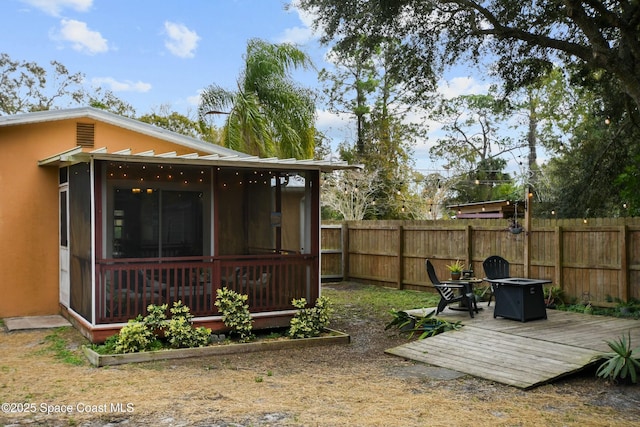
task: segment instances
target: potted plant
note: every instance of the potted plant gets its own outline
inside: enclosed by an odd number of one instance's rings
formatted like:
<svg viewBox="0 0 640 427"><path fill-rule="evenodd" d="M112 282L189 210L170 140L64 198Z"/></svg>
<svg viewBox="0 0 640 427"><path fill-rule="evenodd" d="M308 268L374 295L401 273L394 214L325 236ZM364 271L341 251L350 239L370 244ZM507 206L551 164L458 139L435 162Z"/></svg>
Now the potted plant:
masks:
<svg viewBox="0 0 640 427"><path fill-rule="evenodd" d="M461 277L464 266L460 261L461 260L456 260L456 262L448 265L446 265L447 268L450 272L452 281L453 280L459 280Z"/></svg>

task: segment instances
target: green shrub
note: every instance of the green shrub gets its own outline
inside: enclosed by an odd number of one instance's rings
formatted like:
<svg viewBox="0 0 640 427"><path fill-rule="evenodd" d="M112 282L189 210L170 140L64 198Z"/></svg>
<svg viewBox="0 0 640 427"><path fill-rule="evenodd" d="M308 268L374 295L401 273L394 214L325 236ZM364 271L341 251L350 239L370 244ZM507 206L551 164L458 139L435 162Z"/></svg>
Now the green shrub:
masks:
<svg viewBox="0 0 640 427"><path fill-rule="evenodd" d="M147 308L147 314L144 318L143 321L151 331L159 331L165 328L166 324L166 313L168 306L167 304L158 305L150 304Z"/></svg>
<svg viewBox="0 0 640 427"><path fill-rule="evenodd" d="M152 304L147 307L147 314L143 319L141 315L129 321L120 331L117 335L109 339L105 344L105 348L112 349L114 353L129 353L162 349L162 344L157 334L163 334L170 346L175 348L200 347L208 344L211 330L203 327L194 328L192 321L193 317L189 308L180 301L176 301L171 309L172 316L170 320L166 321L167 304L157 306Z"/></svg>
<svg viewBox="0 0 640 427"><path fill-rule="evenodd" d="M193 316L190 312L189 307L185 306L181 301L177 301L171 309L172 316L167 325L165 332L165 336L172 348L179 348L202 347L208 345L211 330L203 327L194 328L192 320Z"/></svg>
<svg viewBox="0 0 640 427"><path fill-rule="evenodd" d="M120 331L117 337L114 349L116 353L129 353L145 351L151 348L152 344L156 339L154 334L142 320L139 315L136 319L129 320L129 321Z"/></svg>
<svg viewBox="0 0 640 427"><path fill-rule="evenodd" d="M226 327L230 329L231 334L238 335L240 342L249 342L254 336L252 333L253 322L247 305L248 295L242 295L225 287L217 290L217 294L215 303L222 315L222 320Z"/></svg>
<svg viewBox="0 0 640 427"><path fill-rule="evenodd" d="M330 316L333 311L329 298L321 296L316 301L316 305L311 308L306 308L307 303L305 298L297 299L292 299L292 305L299 309L291 320L288 336L292 338L306 338L319 336L323 330L330 322Z"/></svg>

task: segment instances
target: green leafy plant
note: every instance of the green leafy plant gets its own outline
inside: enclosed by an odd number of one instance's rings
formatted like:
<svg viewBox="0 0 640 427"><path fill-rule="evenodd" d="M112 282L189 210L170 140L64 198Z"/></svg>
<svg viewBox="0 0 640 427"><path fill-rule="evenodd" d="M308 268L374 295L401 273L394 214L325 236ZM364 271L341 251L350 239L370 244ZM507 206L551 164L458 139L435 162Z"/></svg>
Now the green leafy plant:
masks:
<svg viewBox="0 0 640 427"><path fill-rule="evenodd" d="M165 336L171 346L175 348L181 348L202 347L208 344L211 333L211 329L200 327L195 328L192 321L193 317L189 308L180 301L176 301L171 309L172 316L167 325L165 332Z"/></svg>
<svg viewBox="0 0 640 427"><path fill-rule="evenodd" d="M398 311L393 309L389 312L394 318L385 326L385 330L393 328L397 328L400 332L404 332L414 330L418 318L409 314L404 311Z"/></svg>
<svg viewBox="0 0 640 427"><path fill-rule="evenodd" d="M640 309L640 303L637 299L631 298L626 301L619 298L615 298L616 307L622 315L631 315Z"/></svg>
<svg viewBox="0 0 640 427"><path fill-rule="evenodd" d="M627 338L623 335L616 341L605 341L613 352L602 355L606 361L600 365L596 372L596 375L603 378L608 378L613 381L617 381L620 379L627 381L628 380L633 384L637 383L638 372L640 371L640 346L634 349L631 348L630 331Z"/></svg>
<svg viewBox="0 0 640 427"><path fill-rule="evenodd" d="M144 318L143 321L147 327L153 331L159 331L165 328L166 324L166 315L168 304L164 303L166 304L158 305L150 304L147 308L147 314Z"/></svg>
<svg viewBox="0 0 640 427"><path fill-rule="evenodd" d="M115 353L131 353L149 350L156 339L156 338L152 330L144 323L142 318L139 316L134 319L129 320L127 324L119 331L114 348Z"/></svg>
<svg viewBox="0 0 640 427"><path fill-rule="evenodd" d="M562 289L558 286L552 286L550 287L546 287L544 290L545 303L548 308L552 308L558 305L563 305L565 304L563 299L564 293Z"/></svg>
<svg viewBox="0 0 640 427"><path fill-rule="evenodd" d="M217 294L215 303L222 315L222 321L230 330L232 334L238 335L240 342L248 342L254 338L252 331L253 324L247 303L248 295L242 295L232 290L225 287L217 290Z"/></svg>
<svg viewBox="0 0 640 427"><path fill-rule="evenodd" d="M392 328L398 328L401 333L408 333L411 339L416 333L420 332L418 339L422 339L436 335L449 330L459 330L462 326L461 320L453 323L435 317L435 310L431 311L424 316L413 316L403 311L390 310L394 319L385 326L385 330Z"/></svg>
<svg viewBox="0 0 640 427"><path fill-rule="evenodd" d="M464 268L464 264L459 261L461 260L455 260L457 261L451 264L445 266L451 273L462 273L462 272Z"/></svg>
<svg viewBox="0 0 640 427"><path fill-rule="evenodd" d="M307 302L305 298L297 299L292 299L292 305L298 309L298 310L290 322L288 336L292 338L307 338L319 336L323 330L330 322L330 316L333 311L330 300L326 297L322 296L317 298L315 306L310 308L306 308Z"/></svg>
<svg viewBox="0 0 640 427"><path fill-rule="evenodd" d="M140 316L130 320L115 337L110 337L101 348L93 348L100 353L129 353L162 349L164 344L159 338L162 334L172 348L200 347L208 344L211 330L203 327L194 328L189 307L185 306L181 301L176 301L170 311L172 315L170 320L166 319L167 304L157 305L148 305L147 314L144 318Z"/></svg>

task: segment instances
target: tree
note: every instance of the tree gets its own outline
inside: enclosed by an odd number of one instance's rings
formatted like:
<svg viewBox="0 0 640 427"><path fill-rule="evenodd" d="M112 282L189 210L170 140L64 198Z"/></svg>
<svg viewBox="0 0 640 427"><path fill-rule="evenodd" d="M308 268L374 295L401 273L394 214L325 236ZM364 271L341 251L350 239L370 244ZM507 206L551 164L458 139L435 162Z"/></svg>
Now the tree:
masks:
<svg viewBox="0 0 640 427"><path fill-rule="evenodd" d="M10 115L29 112L48 110L60 102L65 102L70 105L80 103L84 95L84 91L82 85L83 75L79 73L71 74L65 66L56 61L51 61L52 70L48 71L34 62L12 60L8 54L0 52L0 114Z"/></svg>
<svg viewBox="0 0 640 427"><path fill-rule="evenodd" d="M367 52L359 51L342 54L333 51L331 60L335 63L335 71L331 72L326 69L321 70L319 74L319 81L324 84L324 94L327 101L328 111L337 114L345 114L355 116L357 127L356 151L360 155L364 155L365 149L365 136L367 115L371 113L368 98L377 87L376 72L371 56Z"/></svg>
<svg viewBox="0 0 640 427"><path fill-rule="evenodd" d="M569 136L556 146L555 155L544 169L549 181L547 191L552 197L546 211L553 209L558 217L578 217L615 216L633 214L638 208L640 201L637 196L637 183L634 176L638 169L640 154L640 116L637 109L629 109L628 98L622 95L617 80L604 76L596 81L583 82L584 88L574 88L566 98L568 104L566 108L573 109L576 113L569 119L556 123Z"/></svg>
<svg viewBox="0 0 640 427"><path fill-rule="evenodd" d="M575 63L580 67L591 72L603 71L615 78L626 95L632 99L636 107L640 107L640 2L613 0L550 0L534 2L491 0L481 2L465 0L379 0L365 1L321 0L299 0L296 4L304 10L315 13L315 28L324 31L323 42L336 41L338 49L349 49L362 35L392 37L403 41L402 48L406 53L405 61L397 62L403 67L408 82L419 93L433 88L434 78L443 65L454 63L465 56L480 60L488 55L497 59L496 71L503 77L510 89L528 84L552 68L554 62Z"/></svg>
<svg viewBox="0 0 640 427"><path fill-rule="evenodd" d="M356 119L357 131L357 138L353 147L348 140L339 146L342 159L354 163L361 163L365 165L365 173L376 176L377 180L373 192L376 203L375 218L397 218L403 216L402 207L404 198L410 197L408 193L410 177L413 173L413 165L412 152L416 139L425 135L425 128L414 122L409 122L407 118L407 97L408 89L399 84L399 78L395 69L391 68L391 57L397 53L397 41L378 38L379 44L373 48L361 49L356 45L351 52L333 52L331 56L336 68L335 73L324 70L321 74L325 87L324 91L330 111L350 114Z"/></svg>
<svg viewBox="0 0 640 427"><path fill-rule="evenodd" d="M310 91L296 85L292 80L290 74L291 70L299 67L306 68L312 67L311 61L307 54L290 44L271 44L255 38L248 42L245 58L245 68L237 82L238 88L234 91L224 89L214 84L205 89L201 97L199 116L204 120L208 114L226 114L227 118L223 129L222 142L227 147L255 155L266 156L291 157L302 159L313 157L314 137L315 104Z"/></svg>
<svg viewBox="0 0 640 427"><path fill-rule="evenodd" d="M98 88L92 93L86 93L83 102L87 102L92 107L108 111L125 117L136 118L136 112L133 106L125 101L117 97L112 91L108 90L103 92L102 88Z"/></svg>
<svg viewBox="0 0 640 427"><path fill-rule="evenodd" d="M346 170L344 171L338 171L325 175L322 186L322 204L325 209L324 217L333 217L337 219L348 220L362 220L375 215L376 204L375 199L375 191L377 187L377 178L375 174L365 173L361 171ZM327 208L331 213L327 214Z"/></svg>
<svg viewBox="0 0 640 427"><path fill-rule="evenodd" d="M501 185L510 181L509 175L503 172L506 165L503 155L523 146L505 133L505 128L513 111L509 103L497 98L491 93L484 95L463 95L455 98L442 100L432 117L443 124L442 131L446 134L429 150L433 159L446 159L445 169L453 171L454 175L452 186L456 194L450 201L462 203L496 199L500 195L504 196L504 190Z"/></svg>
<svg viewBox="0 0 640 427"><path fill-rule="evenodd" d="M162 106L159 111L144 115L137 119L141 121L194 138L213 143L218 143L220 139L220 132L214 127L202 120L194 120L185 115L170 110L169 106Z"/></svg>

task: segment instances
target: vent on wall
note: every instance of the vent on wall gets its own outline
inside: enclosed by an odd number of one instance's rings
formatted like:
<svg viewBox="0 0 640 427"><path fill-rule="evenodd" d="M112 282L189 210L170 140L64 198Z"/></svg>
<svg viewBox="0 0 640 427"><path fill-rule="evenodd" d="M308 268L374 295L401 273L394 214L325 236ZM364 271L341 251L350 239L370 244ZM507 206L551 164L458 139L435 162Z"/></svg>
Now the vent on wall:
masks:
<svg viewBox="0 0 640 427"><path fill-rule="evenodd" d="M77 128L76 135L77 145L85 147L94 147L94 124L81 123L77 123Z"/></svg>

